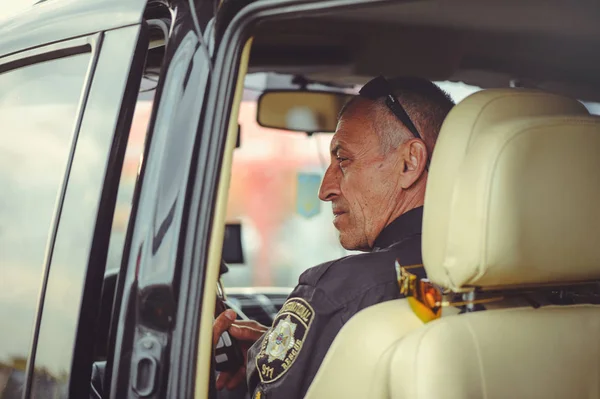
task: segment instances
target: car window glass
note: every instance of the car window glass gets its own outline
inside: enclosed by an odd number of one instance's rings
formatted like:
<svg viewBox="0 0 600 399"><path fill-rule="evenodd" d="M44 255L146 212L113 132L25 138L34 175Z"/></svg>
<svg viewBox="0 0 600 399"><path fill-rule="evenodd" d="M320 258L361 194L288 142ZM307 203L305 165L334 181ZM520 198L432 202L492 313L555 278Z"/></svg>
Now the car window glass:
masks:
<svg viewBox="0 0 600 399"><path fill-rule="evenodd" d="M64 177L80 98L90 58L89 53L34 64L0 74L0 186L2 190L0 197L0 318L3 326L0 330L0 398L20 398L26 365L32 338L32 331L43 270L46 247L56 206L57 196ZM61 379L60 373L54 377Z"/></svg>
<svg viewBox="0 0 600 399"><path fill-rule="evenodd" d="M240 107L239 120L241 136L240 145L234 153L227 213L227 223L241 223L242 242L245 264L230 264L229 271L223 275L223 282L226 290L232 294L232 287L295 287L299 275L307 268L351 253L339 245L337 232L332 223L331 205L318 200L317 194L322 176L329 163L329 145L332 135L327 133L317 133L309 136L301 132L286 132L259 126L256 120L257 99L260 92L247 87Z"/></svg>
<svg viewBox="0 0 600 399"><path fill-rule="evenodd" d="M99 339L97 324L98 301L101 297L101 284L109 235L110 222L114 215L114 204L120 180L121 165L129 136L131 115L126 116L124 109L135 111L136 93L134 78L138 81L147 47L139 39L139 27L133 26L105 32L87 98L71 166L50 266L38 336L31 389L32 396L42 395L46 398L67 398L62 392L69 386L71 395L87 390L79 385L79 380L90 378L83 370L89 367L95 340ZM128 59L133 53L136 61L132 62Z"/></svg>

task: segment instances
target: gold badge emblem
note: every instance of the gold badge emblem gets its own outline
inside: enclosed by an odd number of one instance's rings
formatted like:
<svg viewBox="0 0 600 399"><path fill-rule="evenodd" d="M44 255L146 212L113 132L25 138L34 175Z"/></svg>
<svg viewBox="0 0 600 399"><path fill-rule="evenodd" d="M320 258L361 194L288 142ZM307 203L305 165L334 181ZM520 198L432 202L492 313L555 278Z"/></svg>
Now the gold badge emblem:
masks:
<svg viewBox="0 0 600 399"><path fill-rule="evenodd" d="M261 348L255 360L257 369L262 383L268 384L277 380L283 376L291 367L300 354L303 344L306 339L310 329L315 313L311 305L305 299L294 297L288 299L284 304L275 318L273 326L265 336L261 343Z"/></svg>
<svg viewBox="0 0 600 399"><path fill-rule="evenodd" d="M268 355L268 361L271 362L275 359L284 360L288 351L293 348L295 342L294 335L297 325L293 323L289 314L286 319L280 320L275 328L269 335L266 351Z"/></svg>

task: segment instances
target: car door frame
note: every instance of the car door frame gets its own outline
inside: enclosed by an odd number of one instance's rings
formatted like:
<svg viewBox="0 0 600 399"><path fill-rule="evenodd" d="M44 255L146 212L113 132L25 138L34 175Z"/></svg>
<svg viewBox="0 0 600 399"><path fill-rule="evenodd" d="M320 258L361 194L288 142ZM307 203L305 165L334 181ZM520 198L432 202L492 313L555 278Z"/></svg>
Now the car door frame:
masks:
<svg viewBox="0 0 600 399"><path fill-rule="evenodd" d="M195 155L197 127L204 114L206 94L200 87L209 85L212 68L211 58L204 31L214 13L213 0L175 0L169 4L175 18L172 25L150 120L141 169L134 194L133 205L123 253L123 262L117 282L110 333L104 390L112 398L136 395L155 397L177 388L168 376L176 365L171 359L170 331L177 320L175 313L179 300L177 293L180 275L179 263L180 243L187 227L188 189ZM163 154L178 143L186 143L185 155L179 159L167 158L173 154ZM149 368L144 387L139 386L138 371L141 366ZM164 213L161 203L165 197L173 202ZM189 109L190 115L178 114L181 109ZM166 146L162 153L160 145Z"/></svg>

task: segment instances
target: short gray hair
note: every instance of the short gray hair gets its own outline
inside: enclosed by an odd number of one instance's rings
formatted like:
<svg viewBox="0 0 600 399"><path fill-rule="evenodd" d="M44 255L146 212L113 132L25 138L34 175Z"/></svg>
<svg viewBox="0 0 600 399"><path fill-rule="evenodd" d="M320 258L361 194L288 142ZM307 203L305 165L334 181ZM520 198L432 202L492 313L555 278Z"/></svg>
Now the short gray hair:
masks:
<svg viewBox="0 0 600 399"><path fill-rule="evenodd" d="M453 101L449 95L435 84L427 80L419 78L402 78L389 79L394 94L416 127L419 133L424 140L430 155L433 150L443 122L454 105ZM367 101L368 115L374 129L379 134L382 150L385 154L398 147L407 140L413 137L407 128L399 129L403 125L385 104L385 98L380 98L374 101L358 96L351 99L341 110L339 116L340 118L359 99Z"/></svg>

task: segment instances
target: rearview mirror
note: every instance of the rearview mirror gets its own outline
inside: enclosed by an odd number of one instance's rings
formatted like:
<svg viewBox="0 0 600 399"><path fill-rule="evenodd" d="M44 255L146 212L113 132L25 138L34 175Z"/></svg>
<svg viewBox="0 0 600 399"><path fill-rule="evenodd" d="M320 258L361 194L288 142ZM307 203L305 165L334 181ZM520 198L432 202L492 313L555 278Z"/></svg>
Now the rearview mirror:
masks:
<svg viewBox="0 0 600 399"><path fill-rule="evenodd" d="M348 94L316 91L305 91L280 90L276 91L267 91L259 97L257 111L257 121L260 126L271 128L310 133L321 132L325 133L334 132L336 128L338 115L343 106L352 96Z"/></svg>

